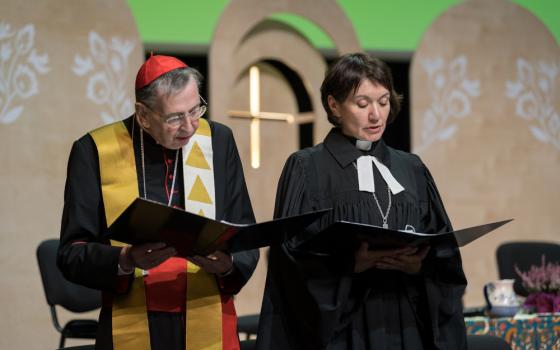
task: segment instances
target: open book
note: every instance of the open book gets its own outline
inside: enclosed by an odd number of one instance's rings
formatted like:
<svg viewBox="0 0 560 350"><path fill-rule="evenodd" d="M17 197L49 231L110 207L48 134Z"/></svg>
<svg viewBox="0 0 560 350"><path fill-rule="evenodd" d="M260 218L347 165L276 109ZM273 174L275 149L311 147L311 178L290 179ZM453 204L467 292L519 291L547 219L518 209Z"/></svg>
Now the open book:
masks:
<svg viewBox="0 0 560 350"><path fill-rule="evenodd" d="M290 217L282 218L255 224L238 224L214 220L156 202L137 197L129 206L115 221L108 229L107 238L134 245L152 242L163 242L177 250L179 256L207 255L219 249L236 252L258 248L281 243L289 239L296 233L302 230L330 210L317 211Z"/></svg>
<svg viewBox="0 0 560 350"><path fill-rule="evenodd" d="M513 220L514 219L507 220L471 227L453 231L429 234L418 232L411 230L394 230L371 225L344 221L338 221L334 223L322 232L316 234L305 243L317 248L330 250L339 248L343 245L354 244L358 241L368 241L372 247L381 249L386 248L392 248L404 246L416 246L428 244L437 249L439 248L444 249L448 248L450 243L456 242L460 248ZM352 236L355 239L347 239Z"/></svg>

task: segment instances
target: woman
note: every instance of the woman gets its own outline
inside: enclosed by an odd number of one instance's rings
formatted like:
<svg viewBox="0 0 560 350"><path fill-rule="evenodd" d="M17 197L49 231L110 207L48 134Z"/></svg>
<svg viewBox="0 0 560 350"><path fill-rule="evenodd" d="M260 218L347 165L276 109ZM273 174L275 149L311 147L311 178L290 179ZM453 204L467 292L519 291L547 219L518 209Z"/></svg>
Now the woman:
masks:
<svg viewBox="0 0 560 350"><path fill-rule="evenodd" d="M331 213L286 244L271 248L268 273L257 341L258 349L458 349L467 346L461 301L466 283L457 246L453 241L450 248L435 247L380 249L358 241L350 253L342 243L337 253L326 251L313 244L304 244L304 237L317 236L334 221L343 220L397 229L414 229L418 232L432 233L453 230L431 175L418 156L390 148L382 140L386 125L394 119L399 110L400 98L394 90L390 71L382 61L360 53L344 55L330 68L321 87L322 101L329 120L334 126L322 144L295 153L288 159L279 182L274 217L294 215L318 209L332 208Z"/></svg>

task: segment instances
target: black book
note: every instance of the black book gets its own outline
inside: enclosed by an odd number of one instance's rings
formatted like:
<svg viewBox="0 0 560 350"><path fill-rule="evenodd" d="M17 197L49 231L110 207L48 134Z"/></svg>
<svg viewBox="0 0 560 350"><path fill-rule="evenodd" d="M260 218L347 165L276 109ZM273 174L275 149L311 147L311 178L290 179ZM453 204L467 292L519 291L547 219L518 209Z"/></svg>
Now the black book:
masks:
<svg viewBox="0 0 560 350"><path fill-rule="evenodd" d="M396 230L365 224L343 221L337 221L320 233L314 235L305 243L317 249L333 251L341 249L341 247L351 245L355 247L359 241L368 241L372 247L380 249L387 249L405 246L417 246L429 244L434 249L443 251L453 247L456 242L460 248L513 220L514 219L510 219L452 231L430 234L418 232L411 230Z"/></svg>
<svg viewBox="0 0 560 350"><path fill-rule="evenodd" d="M134 245L153 242L163 242L177 250L179 256L207 255L219 249L233 253L282 243L290 238L296 233L301 231L328 211L324 210L253 224L238 224L214 220L156 202L137 197L129 206L115 221L108 229L107 238Z"/></svg>

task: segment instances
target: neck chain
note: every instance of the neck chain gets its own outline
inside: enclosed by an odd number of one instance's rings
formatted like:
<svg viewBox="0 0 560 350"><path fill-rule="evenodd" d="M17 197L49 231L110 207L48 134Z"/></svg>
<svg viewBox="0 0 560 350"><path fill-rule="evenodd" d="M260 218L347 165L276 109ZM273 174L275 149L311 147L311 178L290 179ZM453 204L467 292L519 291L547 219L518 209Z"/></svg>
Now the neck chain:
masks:
<svg viewBox="0 0 560 350"><path fill-rule="evenodd" d="M387 224L389 214L391 209L392 200L391 199L391 192L389 187L387 184L388 200L388 205L386 210L384 214L380 204L375 192L373 192L373 196L381 216L382 217L383 223L382 227L386 229L388 229L388 222ZM357 165L355 161L354 160L353 164L357 171Z"/></svg>
<svg viewBox="0 0 560 350"><path fill-rule="evenodd" d="M140 138L141 158L142 174L144 199L147 199L146 177L145 164L144 145L143 130L141 127L140 132ZM172 201L174 193L174 188L176 180L176 176L177 168L178 161L179 149L176 150L172 184L167 205L171 206ZM133 125L133 135L134 133L134 123ZM164 180L167 181L167 179Z"/></svg>

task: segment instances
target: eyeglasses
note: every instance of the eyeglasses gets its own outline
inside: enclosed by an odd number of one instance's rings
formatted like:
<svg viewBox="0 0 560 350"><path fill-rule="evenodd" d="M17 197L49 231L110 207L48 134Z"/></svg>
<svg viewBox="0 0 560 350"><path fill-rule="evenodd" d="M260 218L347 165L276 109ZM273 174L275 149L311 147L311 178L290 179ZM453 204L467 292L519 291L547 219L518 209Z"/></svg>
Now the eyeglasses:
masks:
<svg viewBox="0 0 560 350"><path fill-rule="evenodd" d="M195 121L199 119L203 116L207 109L207 102L199 95L200 100L201 100L200 104L195 107L188 112L181 112L163 116L155 111L150 107L144 103L143 105L153 113L159 117L164 122L170 126L178 126L182 124L186 119L190 119L190 121Z"/></svg>

